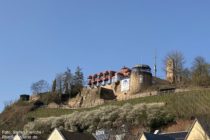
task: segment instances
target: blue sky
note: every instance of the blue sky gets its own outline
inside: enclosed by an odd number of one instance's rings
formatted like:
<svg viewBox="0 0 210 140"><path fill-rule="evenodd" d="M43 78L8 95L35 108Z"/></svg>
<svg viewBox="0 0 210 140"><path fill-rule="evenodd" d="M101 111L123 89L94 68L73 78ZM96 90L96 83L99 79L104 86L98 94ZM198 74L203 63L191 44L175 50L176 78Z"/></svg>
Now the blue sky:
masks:
<svg viewBox="0 0 210 140"><path fill-rule="evenodd" d="M51 83L56 74L64 71L68 67L73 70L78 66L82 67L85 75L92 73L109 69L117 70L125 65L131 67L138 63L142 63L149 64L152 68L154 60L154 50L157 49L158 59L158 76L164 77L162 70L162 60L167 53L174 50L182 51L185 56L186 60L186 66L191 66L194 57L199 55L204 56L209 62L210 42L210 0L65 0L61 1L55 0L1 0L0 3L0 97L0 110L2 110L5 101L13 100L18 98L20 94L26 93L30 93L30 87L31 83L44 79Z"/></svg>

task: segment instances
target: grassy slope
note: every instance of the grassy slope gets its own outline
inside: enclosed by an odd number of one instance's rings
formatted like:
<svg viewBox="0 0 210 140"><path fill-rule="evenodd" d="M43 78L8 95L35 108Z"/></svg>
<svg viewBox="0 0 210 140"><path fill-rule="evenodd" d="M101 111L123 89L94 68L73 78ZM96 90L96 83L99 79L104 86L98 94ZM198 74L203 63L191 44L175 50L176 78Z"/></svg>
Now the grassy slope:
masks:
<svg viewBox="0 0 210 140"><path fill-rule="evenodd" d="M83 111L94 110L102 106L106 106L107 104L112 105L116 105L121 106L127 103L129 103L133 105L141 103L145 103L162 102L166 103L166 110L177 117L178 118L184 118L188 119L193 116L197 117L200 116L210 116L210 90L204 89L203 90L197 91L192 91L180 93L176 93L167 94L159 96L153 96L140 98L132 99L125 101L121 101L117 102L115 101L99 106L91 108L85 109L79 109L75 110L67 109L49 109L41 108L34 111L31 111L31 104L26 104L28 103L21 104L17 103L13 105L2 113L0 115L0 130L2 129L6 130L15 129L20 129L33 118L47 117L54 116L58 116L68 114L70 114L75 111Z"/></svg>
<svg viewBox="0 0 210 140"><path fill-rule="evenodd" d="M28 122L28 119L26 115L32 109L33 105L30 103L19 102L15 102L15 103L5 109L0 115L0 130L21 130L24 125ZM0 134L1 136L1 132Z"/></svg>
<svg viewBox="0 0 210 140"><path fill-rule="evenodd" d="M94 110L102 106L111 105L117 105L121 106L127 103L129 103L133 105L141 103L147 103L160 102L164 102L172 95L163 95L161 96L155 96L147 97L132 99L125 101L121 101L117 102L115 101L107 103L108 104L101 105L94 107L90 108L76 109L51 109L41 108L29 113L28 116L31 117L39 118L46 117L55 116L59 116L69 114L75 111L83 111Z"/></svg>
<svg viewBox="0 0 210 140"><path fill-rule="evenodd" d="M117 102L115 101L108 103L109 104L122 106L123 104L128 103L135 105L135 104L144 103L162 102L166 103L166 110L175 115L176 117L181 118L188 118L194 116L209 115L210 113L210 90L207 90L203 89L205 90L196 91L192 91L180 93L174 93L157 96L153 96L140 98L132 99L125 101L121 101ZM101 106L92 108L84 109L71 110L67 109L46 109L42 108L35 111L29 113L28 116L37 118L42 117L58 116L73 113L71 112L75 111L93 110ZM105 105L100 105L102 106L106 106L107 104L103 104Z"/></svg>

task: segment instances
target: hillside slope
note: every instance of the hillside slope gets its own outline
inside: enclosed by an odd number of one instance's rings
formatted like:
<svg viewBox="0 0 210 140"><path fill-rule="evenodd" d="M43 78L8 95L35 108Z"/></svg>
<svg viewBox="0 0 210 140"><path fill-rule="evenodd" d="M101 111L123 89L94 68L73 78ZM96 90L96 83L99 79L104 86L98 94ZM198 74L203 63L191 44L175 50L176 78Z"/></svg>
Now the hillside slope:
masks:
<svg viewBox="0 0 210 140"><path fill-rule="evenodd" d="M193 117L197 117L201 118L206 119L208 124L210 124L210 120L208 119L210 115L210 90L206 89L201 90L184 92L180 93L170 93L162 95L139 98L123 101L115 102L117 101L110 102L106 104L91 108L70 110L71 109L51 109L39 108L34 110L32 105L28 103L17 103L13 105L2 113L0 115L0 130L19 129L23 129L25 125L25 129L43 129L46 131L42 125L47 126L51 128L62 126L64 128L75 131L77 127L86 131L92 132L99 128L106 127L116 127L122 125L122 122L131 125L136 126L140 125L146 129L152 130L160 127L164 127L169 124L173 121L180 119L189 119ZM126 111L126 107L131 108L123 116L119 115L118 111ZM109 124L111 122L116 122L114 126ZM40 119L38 119L43 117L47 119ZM41 121L45 120L45 124ZM72 125L69 125L70 121ZM108 110L108 113L105 111Z"/></svg>

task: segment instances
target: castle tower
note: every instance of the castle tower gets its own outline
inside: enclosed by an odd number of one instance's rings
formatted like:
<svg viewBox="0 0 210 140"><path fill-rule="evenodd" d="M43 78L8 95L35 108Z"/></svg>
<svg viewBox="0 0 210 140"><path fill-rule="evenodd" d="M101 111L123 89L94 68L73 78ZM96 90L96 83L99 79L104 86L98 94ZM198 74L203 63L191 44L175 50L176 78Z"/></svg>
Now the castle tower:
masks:
<svg viewBox="0 0 210 140"><path fill-rule="evenodd" d="M175 69L174 60L172 59L168 59L166 67L166 80L171 83L174 83L175 81Z"/></svg>
<svg viewBox="0 0 210 140"><path fill-rule="evenodd" d="M130 93L133 94L137 93L143 90L152 85L152 77L151 68L147 65L138 65L134 67L133 66L130 78Z"/></svg>

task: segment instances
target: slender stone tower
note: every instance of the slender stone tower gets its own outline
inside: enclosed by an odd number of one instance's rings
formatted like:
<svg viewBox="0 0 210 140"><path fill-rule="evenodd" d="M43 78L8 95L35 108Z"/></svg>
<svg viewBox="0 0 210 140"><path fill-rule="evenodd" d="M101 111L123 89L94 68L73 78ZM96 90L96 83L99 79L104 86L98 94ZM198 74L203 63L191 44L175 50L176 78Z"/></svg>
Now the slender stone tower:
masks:
<svg viewBox="0 0 210 140"><path fill-rule="evenodd" d="M168 82L173 83L175 82L175 69L174 60L172 59L168 59L166 69L166 79Z"/></svg>

